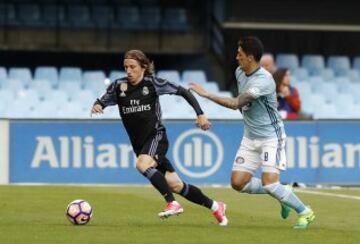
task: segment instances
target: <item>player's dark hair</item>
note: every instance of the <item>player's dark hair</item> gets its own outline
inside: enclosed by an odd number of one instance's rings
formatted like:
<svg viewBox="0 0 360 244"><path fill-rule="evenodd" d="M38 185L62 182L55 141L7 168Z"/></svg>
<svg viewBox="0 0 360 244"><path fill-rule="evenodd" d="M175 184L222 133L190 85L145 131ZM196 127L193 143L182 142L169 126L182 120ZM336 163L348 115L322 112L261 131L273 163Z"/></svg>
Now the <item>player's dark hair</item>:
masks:
<svg viewBox="0 0 360 244"><path fill-rule="evenodd" d="M126 52L124 56L124 59L133 59L137 61L141 67L145 69L145 75L151 75L155 72L154 67L154 63L148 59L148 57L140 50L130 50Z"/></svg>
<svg viewBox="0 0 360 244"><path fill-rule="evenodd" d="M279 86L281 85L284 78L288 70L287 68L279 68L274 72L273 77L276 84L276 89L278 93L279 91Z"/></svg>
<svg viewBox="0 0 360 244"><path fill-rule="evenodd" d="M257 63L258 62L259 62L263 54L263 45L261 41L257 37L251 36L247 36L249 37L244 37L239 39L238 45L243 51L247 56L252 55Z"/></svg>

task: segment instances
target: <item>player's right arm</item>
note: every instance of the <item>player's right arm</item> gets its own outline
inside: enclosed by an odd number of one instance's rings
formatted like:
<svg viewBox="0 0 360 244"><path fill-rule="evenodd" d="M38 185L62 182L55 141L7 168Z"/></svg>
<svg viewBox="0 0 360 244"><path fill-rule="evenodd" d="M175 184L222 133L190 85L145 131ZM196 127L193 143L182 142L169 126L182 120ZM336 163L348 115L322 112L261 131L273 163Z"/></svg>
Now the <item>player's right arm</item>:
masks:
<svg viewBox="0 0 360 244"><path fill-rule="evenodd" d="M103 113L104 108L108 106L116 105L117 104L117 100L116 89L117 85L116 81L112 83L108 86L108 87L105 94L103 95L95 101L91 110L91 113Z"/></svg>
<svg viewBox="0 0 360 244"><path fill-rule="evenodd" d="M251 102L255 99L251 93L249 92L245 92L235 98L227 97L222 97L211 94L207 91L200 85L196 83L191 83L190 88L192 90L201 96L206 98L222 106L232 109L236 110L242 107Z"/></svg>

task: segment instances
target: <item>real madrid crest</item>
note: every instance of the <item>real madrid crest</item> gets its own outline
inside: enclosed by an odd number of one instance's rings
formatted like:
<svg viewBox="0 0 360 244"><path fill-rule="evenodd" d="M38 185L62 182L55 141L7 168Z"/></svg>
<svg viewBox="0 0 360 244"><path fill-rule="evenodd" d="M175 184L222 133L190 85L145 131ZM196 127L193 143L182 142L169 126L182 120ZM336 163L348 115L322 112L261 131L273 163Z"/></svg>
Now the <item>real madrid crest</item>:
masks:
<svg viewBox="0 0 360 244"><path fill-rule="evenodd" d="M142 92L143 95L148 95L149 94L149 90L147 86L144 86Z"/></svg>
<svg viewBox="0 0 360 244"><path fill-rule="evenodd" d="M120 92L120 97L125 97L126 96L125 91L127 91L128 87L128 84L126 83L122 83L120 84L120 88L121 94Z"/></svg>

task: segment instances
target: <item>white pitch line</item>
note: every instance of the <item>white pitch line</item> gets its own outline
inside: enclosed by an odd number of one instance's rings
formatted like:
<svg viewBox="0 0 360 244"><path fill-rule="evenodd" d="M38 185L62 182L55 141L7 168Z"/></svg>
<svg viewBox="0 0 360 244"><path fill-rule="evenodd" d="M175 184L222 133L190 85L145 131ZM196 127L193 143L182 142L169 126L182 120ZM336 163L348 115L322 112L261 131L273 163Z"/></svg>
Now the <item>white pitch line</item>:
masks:
<svg viewBox="0 0 360 244"><path fill-rule="evenodd" d="M302 190L296 189L295 191L297 192L310 194L317 195L329 196L348 199L360 200L360 196L354 196L342 194L330 193L326 192L310 191L306 190Z"/></svg>

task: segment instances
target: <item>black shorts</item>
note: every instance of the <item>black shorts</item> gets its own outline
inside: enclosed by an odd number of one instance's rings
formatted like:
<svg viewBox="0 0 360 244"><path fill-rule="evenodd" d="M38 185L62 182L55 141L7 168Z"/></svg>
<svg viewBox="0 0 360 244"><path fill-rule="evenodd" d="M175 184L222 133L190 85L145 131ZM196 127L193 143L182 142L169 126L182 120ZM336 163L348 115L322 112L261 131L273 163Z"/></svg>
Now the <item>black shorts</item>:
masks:
<svg viewBox="0 0 360 244"><path fill-rule="evenodd" d="M169 144L166 133L165 131L159 131L154 135L149 137L142 146L143 147L135 148L133 149L138 157L141 154L145 154L150 156L156 161L158 165L157 169L164 174L165 174L166 171L171 172L175 172L175 170L168 159L167 160L166 154L168 150Z"/></svg>

